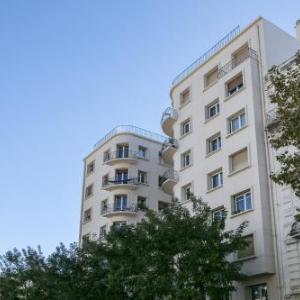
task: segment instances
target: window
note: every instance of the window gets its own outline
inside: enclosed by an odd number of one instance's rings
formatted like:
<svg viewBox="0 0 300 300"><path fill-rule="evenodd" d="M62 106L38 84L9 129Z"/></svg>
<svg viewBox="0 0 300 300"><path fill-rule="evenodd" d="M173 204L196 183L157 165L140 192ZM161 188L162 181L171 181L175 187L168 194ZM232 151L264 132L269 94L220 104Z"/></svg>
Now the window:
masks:
<svg viewBox="0 0 300 300"><path fill-rule="evenodd" d="M216 67L213 69L204 76L204 87L208 87L213 84L218 80L218 67Z"/></svg>
<svg viewBox="0 0 300 300"><path fill-rule="evenodd" d="M216 209L212 211L213 222L214 221L222 221L226 219L226 212L224 207L222 207L217 209Z"/></svg>
<svg viewBox="0 0 300 300"><path fill-rule="evenodd" d="M119 169L115 170L115 183L118 184L128 184L128 169Z"/></svg>
<svg viewBox="0 0 300 300"><path fill-rule="evenodd" d="M147 208L146 201L147 200L146 197L140 196L138 196L137 199L137 207L138 209L143 210Z"/></svg>
<svg viewBox="0 0 300 300"><path fill-rule="evenodd" d="M248 158L248 150L249 149L245 148L241 150L231 155L230 155L229 159L230 167L230 172L232 173L243 169L249 165Z"/></svg>
<svg viewBox="0 0 300 300"><path fill-rule="evenodd" d="M129 145L127 144L119 144L117 145L116 158L128 158L129 156Z"/></svg>
<svg viewBox="0 0 300 300"><path fill-rule="evenodd" d="M250 287L251 295L251 300L268 300L267 284L262 284L260 285L252 286Z"/></svg>
<svg viewBox="0 0 300 300"><path fill-rule="evenodd" d="M108 206L108 200L106 199L102 201L101 202L101 214L105 214L107 212Z"/></svg>
<svg viewBox="0 0 300 300"><path fill-rule="evenodd" d="M125 221L115 221L114 223L113 221L113 226L117 229L119 229L126 225L128 223Z"/></svg>
<svg viewBox="0 0 300 300"><path fill-rule="evenodd" d="M138 157L144 159L146 159L147 149L146 147L140 146L139 145L138 152Z"/></svg>
<svg viewBox="0 0 300 300"><path fill-rule="evenodd" d="M90 240L90 234L89 233L82 236L82 243L83 245L87 244Z"/></svg>
<svg viewBox="0 0 300 300"><path fill-rule="evenodd" d="M191 184L187 184L189 185L184 185L186 186L182 187L182 200L185 201L189 200L191 197Z"/></svg>
<svg viewBox="0 0 300 300"><path fill-rule="evenodd" d="M159 176L158 179L158 186L161 187L163 183L163 182L167 179L162 176Z"/></svg>
<svg viewBox="0 0 300 300"><path fill-rule="evenodd" d="M186 120L181 123L181 134L182 136L188 134L191 130L191 123L190 118Z"/></svg>
<svg viewBox="0 0 300 300"><path fill-rule="evenodd" d="M191 151L189 151L191 150L187 151L181 155L181 167L183 168L187 167L191 165Z"/></svg>
<svg viewBox="0 0 300 300"><path fill-rule="evenodd" d="M234 215L252 209L252 206L251 191L249 190L246 191L232 196L232 215Z"/></svg>
<svg viewBox="0 0 300 300"><path fill-rule="evenodd" d="M239 90L243 88L244 84L243 83L243 77L241 73L235 77L226 84L227 97L228 96L230 96L234 94L239 91Z"/></svg>
<svg viewBox="0 0 300 300"><path fill-rule="evenodd" d="M139 169L138 174L138 182L143 184L147 184L147 173L143 171L140 171Z"/></svg>
<svg viewBox="0 0 300 300"><path fill-rule="evenodd" d="M103 155L103 161L105 162L109 160L110 160L110 151L108 150L104 152Z"/></svg>
<svg viewBox="0 0 300 300"><path fill-rule="evenodd" d="M238 113L234 115L228 119L228 129L229 133L233 133L238 130L246 126L246 120L245 111L243 110Z"/></svg>
<svg viewBox="0 0 300 300"><path fill-rule="evenodd" d="M83 222L85 223L91 221L91 214L92 212L90 207L89 209L88 209L84 211Z"/></svg>
<svg viewBox="0 0 300 300"><path fill-rule="evenodd" d="M249 48L248 43L240 48L235 52L232 55L232 67L234 68L244 61L246 59L249 57Z"/></svg>
<svg viewBox="0 0 300 300"><path fill-rule="evenodd" d="M107 232L106 225L104 225L100 227L99 236L100 239L102 239L106 237Z"/></svg>
<svg viewBox="0 0 300 300"><path fill-rule="evenodd" d="M168 208L169 207L169 203L161 201L158 201L158 211L160 212Z"/></svg>
<svg viewBox="0 0 300 300"><path fill-rule="evenodd" d="M93 194L93 184L91 184L87 186L85 190L85 199L86 199L92 196Z"/></svg>
<svg viewBox="0 0 300 300"><path fill-rule="evenodd" d="M208 185L209 190L217 188L222 186L223 184L223 176L222 169L220 169L208 175L208 180L209 178Z"/></svg>
<svg viewBox="0 0 300 300"><path fill-rule="evenodd" d="M190 100L190 88L187 88L187 89L183 91L180 95L180 106L182 106L189 102Z"/></svg>
<svg viewBox="0 0 300 300"><path fill-rule="evenodd" d="M95 162L93 161L91 162L87 165L86 172L87 176L88 175L94 172Z"/></svg>
<svg viewBox="0 0 300 300"><path fill-rule="evenodd" d="M244 238L248 244L244 249L238 251L237 256L238 260L239 259L250 257L255 255L254 242L254 237L252 233L251 235L244 236Z"/></svg>
<svg viewBox="0 0 300 300"><path fill-rule="evenodd" d="M102 187L104 187L108 185L109 183L109 175L107 174L103 176L102 179Z"/></svg>
<svg viewBox="0 0 300 300"><path fill-rule="evenodd" d="M216 100L214 101L205 107L205 119L207 120L219 114L220 109L219 104L219 100Z"/></svg>
<svg viewBox="0 0 300 300"><path fill-rule="evenodd" d="M115 195L114 202L114 211L123 211L128 209L127 202L127 195Z"/></svg>
<svg viewBox="0 0 300 300"><path fill-rule="evenodd" d="M219 132L208 139L207 140L207 154L212 153L220 149L221 149L221 137Z"/></svg>

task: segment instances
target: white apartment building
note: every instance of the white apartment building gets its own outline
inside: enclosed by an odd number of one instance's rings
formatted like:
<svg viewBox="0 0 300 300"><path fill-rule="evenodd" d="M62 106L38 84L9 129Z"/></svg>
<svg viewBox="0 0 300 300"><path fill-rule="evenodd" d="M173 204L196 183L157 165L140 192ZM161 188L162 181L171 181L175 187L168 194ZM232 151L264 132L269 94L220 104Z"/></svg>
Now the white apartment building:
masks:
<svg viewBox="0 0 300 300"><path fill-rule="evenodd" d="M283 260L282 253L286 247L282 240L285 233L278 232L280 218L277 203L282 203L282 212L286 202L291 202L289 192L284 199L274 199L274 185L270 181L270 161L274 163L267 139L267 114L269 109L267 96L265 92L265 76L271 67L279 64L293 55L300 47L299 41L260 16L241 32L237 27L174 79L170 92L172 106L163 113L161 123L164 133L170 137L174 147L169 151L168 160L173 159L174 169L168 173L162 187L166 192L172 193L187 207L191 207L190 193L200 197L214 209L213 217L219 218L223 216L224 210L228 212L226 222L227 229L235 229L244 221L249 221L244 237L250 242L248 249L232 255L230 259L243 262L242 271L249 276L247 280L237 285L237 291L231 295L233 300L265 300L300 299L299 294L291 293L291 285L287 281L283 270L289 262L287 257ZM293 256L292 276L300 276L298 258ZM299 286L300 282L293 281L295 291L295 285Z"/></svg>
<svg viewBox="0 0 300 300"><path fill-rule="evenodd" d="M92 151L88 156L84 158L84 169L81 210L80 233L80 242L90 239L94 240L104 238L106 233L112 224L119 226L125 223L130 224L140 221L144 214L144 208L147 207L156 211L165 208L171 200L171 195L164 192L161 188L162 176L168 171L168 167L162 160L160 153L167 137L130 125L116 127L97 143Z"/></svg>

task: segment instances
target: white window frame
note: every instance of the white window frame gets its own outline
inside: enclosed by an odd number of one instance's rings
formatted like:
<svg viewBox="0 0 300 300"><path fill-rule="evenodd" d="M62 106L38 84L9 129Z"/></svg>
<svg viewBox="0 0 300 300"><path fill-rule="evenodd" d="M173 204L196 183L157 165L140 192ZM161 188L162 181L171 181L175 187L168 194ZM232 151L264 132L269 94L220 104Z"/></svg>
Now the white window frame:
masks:
<svg viewBox="0 0 300 300"><path fill-rule="evenodd" d="M243 72L241 72L237 74L225 83L226 87L226 98L230 98L231 97L237 93L245 87L245 81ZM230 94L229 91L228 86L230 83L238 78L240 77L242 78L242 82L241 86L236 86L235 91Z"/></svg>
<svg viewBox="0 0 300 300"><path fill-rule="evenodd" d="M180 94L180 108L191 102L191 87L188 87L184 89ZM184 102L184 97L187 93L188 95L188 100L187 98Z"/></svg>
<svg viewBox="0 0 300 300"><path fill-rule="evenodd" d="M189 150L185 151L185 152L181 154L181 165L182 169L186 168L190 166L191 166L192 163L191 150Z"/></svg>
<svg viewBox="0 0 300 300"><path fill-rule="evenodd" d="M126 194L116 194L118 195L114 195L114 199L113 210L116 211L121 211L128 208L129 205L128 200L128 195ZM120 205L117 205L117 198L121 199L120 200Z"/></svg>
<svg viewBox="0 0 300 300"><path fill-rule="evenodd" d="M184 185L182 188L182 200L183 202L187 201L191 199L192 191L192 183L191 183Z"/></svg>
<svg viewBox="0 0 300 300"><path fill-rule="evenodd" d="M147 172L140 170L138 170L138 183L145 184L147 184L147 179L148 175L147 177Z"/></svg>
<svg viewBox="0 0 300 300"><path fill-rule="evenodd" d="M214 67L204 75L204 89L206 89L210 87L216 83L217 81L218 83L218 77L219 67L218 65ZM208 84L208 80L207 80L209 76L212 76L210 75L214 73L217 72L217 76L216 80Z"/></svg>
<svg viewBox="0 0 300 300"><path fill-rule="evenodd" d="M226 211L224 206L222 206L217 208L216 208L212 210L212 217L213 221L216 221L216 214L221 214L221 219L225 220L226 218Z"/></svg>
<svg viewBox="0 0 300 300"><path fill-rule="evenodd" d="M206 104L205 111L205 120L207 121L214 118L219 115L220 111L220 106L219 99L217 99L213 101L207 105ZM215 108L216 113L212 115L211 116L210 112L212 108Z"/></svg>
<svg viewBox="0 0 300 300"><path fill-rule="evenodd" d="M187 135L187 134L191 133L192 128L191 127L191 118L188 118L182 122L180 128L181 126L181 132L180 132L182 137ZM188 129L188 131L185 130L187 125Z"/></svg>
<svg viewBox="0 0 300 300"><path fill-rule="evenodd" d="M87 199L93 196L94 190L94 184L92 183L93 184L88 184L90 185L86 186L85 191L85 199ZM91 192L92 193L88 194L88 192L87 192L89 188L91 188Z"/></svg>
<svg viewBox="0 0 300 300"><path fill-rule="evenodd" d="M209 155L214 153L220 150L222 147L221 133L219 132L215 134L207 139L207 153L205 154ZM216 149L213 149L212 145L214 141L216 141L217 147Z"/></svg>
<svg viewBox="0 0 300 300"><path fill-rule="evenodd" d="M250 154L249 147L243 147L243 148L229 155L229 175L231 175L243 170L249 167L250 165ZM233 170L233 163L232 158L236 155L237 155L244 151L246 151L247 155L247 164L246 166L236 170Z"/></svg>
<svg viewBox="0 0 300 300"><path fill-rule="evenodd" d="M252 193L251 189L248 189L238 193L231 196L232 200L232 216L233 216L253 210L253 196L252 198L253 193ZM237 202L239 201L240 203L242 200L243 209L241 210L236 209L238 208ZM250 206L248 209L247 206L247 195L250 195ZM238 196L239 197L243 197L242 198L237 201Z"/></svg>
<svg viewBox="0 0 300 300"><path fill-rule="evenodd" d="M86 174L87 176L95 172L95 160L91 161L91 162L87 164L86 170ZM91 165L92 166L93 166L91 171L90 169Z"/></svg>
<svg viewBox="0 0 300 300"><path fill-rule="evenodd" d="M85 210L83 216L83 223L87 223L91 221L92 219L92 210L93 209L89 208ZM89 211L89 218L87 218L87 214Z"/></svg>
<svg viewBox="0 0 300 300"><path fill-rule="evenodd" d="M243 109L233 115L227 118L228 128L228 135L231 135L238 131L247 126L247 116L246 111L247 110ZM233 120L236 119L238 120L238 126L237 128L233 130ZM242 120L241 116L244 115L244 124L242 124Z"/></svg>
<svg viewBox="0 0 300 300"><path fill-rule="evenodd" d="M147 157L147 148L141 145L139 145L138 148L138 158L142 159L146 159Z"/></svg>
<svg viewBox="0 0 300 300"><path fill-rule="evenodd" d="M211 191L222 187L223 185L223 172L222 168L219 169L214 171L208 174L208 191ZM214 186L214 179L216 175L218 179L218 185Z"/></svg>

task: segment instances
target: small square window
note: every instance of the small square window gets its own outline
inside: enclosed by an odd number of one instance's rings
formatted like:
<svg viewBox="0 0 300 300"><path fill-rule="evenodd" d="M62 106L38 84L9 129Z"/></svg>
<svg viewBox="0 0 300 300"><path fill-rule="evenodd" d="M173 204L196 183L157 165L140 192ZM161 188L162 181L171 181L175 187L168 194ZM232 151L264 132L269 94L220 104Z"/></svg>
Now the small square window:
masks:
<svg viewBox="0 0 300 300"><path fill-rule="evenodd" d="M213 137L208 138L206 142L207 146L207 154L213 153L214 152L220 149L221 149L221 137L220 133L218 133L212 136Z"/></svg>
<svg viewBox="0 0 300 300"><path fill-rule="evenodd" d="M255 255L254 238L253 234L252 234L244 237L248 244L248 246L243 249L238 251L237 256L238 260L239 259L250 257Z"/></svg>
<svg viewBox="0 0 300 300"><path fill-rule="evenodd" d="M91 207L90 209L88 209L84 211L83 222L85 223L91 221L92 213Z"/></svg>
<svg viewBox="0 0 300 300"><path fill-rule="evenodd" d="M230 173L232 173L243 169L249 165L248 158L248 149L246 148L243 149L229 156L230 169Z"/></svg>
<svg viewBox="0 0 300 300"><path fill-rule="evenodd" d="M222 221L226 219L226 212L224 207L220 207L222 208L214 209L212 212L213 221Z"/></svg>
<svg viewBox="0 0 300 300"><path fill-rule="evenodd" d="M234 115L228 118L228 132L229 134L233 133L246 126L246 119L245 110L241 110L241 111Z"/></svg>
<svg viewBox="0 0 300 300"><path fill-rule="evenodd" d="M205 109L205 119L208 120L219 114L220 110L219 100L216 100L206 106Z"/></svg>
<svg viewBox="0 0 300 300"><path fill-rule="evenodd" d="M228 97L236 93L244 87L243 79L243 75L240 73L228 82L226 83L226 87L227 95Z"/></svg>
<svg viewBox="0 0 300 300"><path fill-rule="evenodd" d="M223 186L223 174L222 169L220 169L214 172L209 174L208 177L208 189L210 190Z"/></svg>
<svg viewBox="0 0 300 300"><path fill-rule="evenodd" d="M95 161L93 161L89 163L86 168L86 174L89 175L94 172L95 166Z"/></svg>
<svg viewBox="0 0 300 300"><path fill-rule="evenodd" d="M191 130L191 122L190 118L186 120L181 123L181 136L188 134Z"/></svg>
<svg viewBox="0 0 300 300"><path fill-rule="evenodd" d="M138 174L138 182L143 184L147 184L147 173L143 171L140 171L139 169Z"/></svg>
<svg viewBox="0 0 300 300"><path fill-rule="evenodd" d="M183 201L186 201L190 199L191 197L192 192L191 191L192 185L190 184L188 184L182 187L182 197Z"/></svg>
<svg viewBox="0 0 300 300"><path fill-rule="evenodd" d="M181 155L181 167L183 168L187 167L191 165L191 151L189 151L191 150L187 151Z"/></svg>
<svg viewBox="0 0 300 300"><path fill-rule="evenodd" d="M93 184L91 184L87 186L85 190L85 199L86 199L92 196L93 194Z"/></svg>
<svg viewBox="0 0 300 300"><path fill-rule="evenodd" d="M210 71L204 76L204 87L208 87L215 83L216 81L217 83L218 77L218 68L217 66Z"/></svg>
<svg viewBox="0 0 300 300"><path fill-rule="evenodd" d="M232 215L238 214L252 209L252 200L251 193L250 189L243 192L232 196Z"/></svg>
<svg viewBox="0 0 300 300"><path fill-rule="evenodd" d="M144 159L146 159L147 152L147 148L142 146L139 146L138 151L138 157Z"/></svg>
<svg viewBox="0 0 300 300"><path fill-rule="evenodd" d="M180 95L180 106L182 106L189 102L190 100L190 88L188 88L184 90Z"/></svg>
<svg viewBox="0 0 300 300"><path fill-rule="evenodd" d="M138 196L137 199L137 208L141 210L143 210L147 208L146 201L147 201L146 197L140 196Z"/></svg>

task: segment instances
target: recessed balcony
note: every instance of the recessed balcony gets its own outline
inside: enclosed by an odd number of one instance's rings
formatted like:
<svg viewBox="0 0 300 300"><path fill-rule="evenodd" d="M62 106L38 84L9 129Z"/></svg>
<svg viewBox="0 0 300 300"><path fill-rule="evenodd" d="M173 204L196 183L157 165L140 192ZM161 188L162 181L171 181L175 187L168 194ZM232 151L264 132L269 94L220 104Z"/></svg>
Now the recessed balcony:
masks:
<svg viewBox="0 0 300 300"><path fill-rule="evenodd" d="M102 188L107 191L111 191L117 189L127 189L132 190L137 189L138 181L138 179L136 178L129 178L127 179L121 179L123 180L117 179L110 179L106 182L103 184Z"/></svg>
<svg viewBox="0 0 300 300"><path fill-rule="evenodd" d="M173 158L175 151L176 153L177 145L177 140L173 139L174 138L169 138L163 143L162 148L160 152L160 154L165 163L170 164L174 163L173 162Z"/></svg>
<svg viewBox="0 0 300 300"><path fill-rule="evenodd" d="M168 107L163 113L161 120L161 126L164 133L171 137L173 136L173 126L175 122L176 122L178 118L178 114L177 110L171 107Z"/></svg>
<svg viewBox="0 0 300 300"><path fill-rule="evenodd" d="M163 191L169 194L173 194L173 190L174 186L178 183L178 178L179 178L178 174L175 170L171 169L168 169L163 175L164 180L162 184L162 187Z"/></svg>
<svg viewBox="0 0 300 300"><path fill-rule="evenodd" d="M121 215L134 216L137 212L138 210L136 205L134 204L128 204L125 206L114 206L116 205L106 207L101 210L101 215L105 217L112 217L117 215Z"/></svg>
<svg viewBox="0 0 300 300"><path fill-rule="evenodd" d="M104 163L108 165L113 165L120 162L124 163L125 162L131 164L135 164L137 161L138 157L138 153L135 151L129 151L131 150L125 151L118 151L119 150L116 151L105 153L104 158Z"/></svg>

